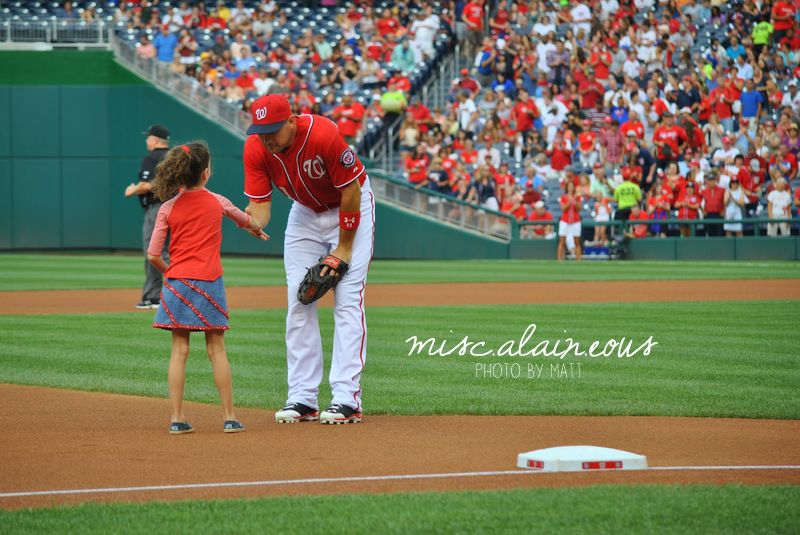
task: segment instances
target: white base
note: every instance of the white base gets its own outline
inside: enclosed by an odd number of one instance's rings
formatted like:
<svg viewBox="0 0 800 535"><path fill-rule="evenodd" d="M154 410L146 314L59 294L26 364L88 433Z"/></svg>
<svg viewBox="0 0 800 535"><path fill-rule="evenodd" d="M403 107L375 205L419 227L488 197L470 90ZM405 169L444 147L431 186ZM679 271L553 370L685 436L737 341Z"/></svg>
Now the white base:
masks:
<svg viewBox="0 0 800 535"><path fill-rule="evenodd" d="M568 446L556 447L520 453L517 460L517 467L532 470L546 472L573 472L603 470L640 470L648 468L646 456L620 450L602 447L582 445L584 446Z"/></svg>

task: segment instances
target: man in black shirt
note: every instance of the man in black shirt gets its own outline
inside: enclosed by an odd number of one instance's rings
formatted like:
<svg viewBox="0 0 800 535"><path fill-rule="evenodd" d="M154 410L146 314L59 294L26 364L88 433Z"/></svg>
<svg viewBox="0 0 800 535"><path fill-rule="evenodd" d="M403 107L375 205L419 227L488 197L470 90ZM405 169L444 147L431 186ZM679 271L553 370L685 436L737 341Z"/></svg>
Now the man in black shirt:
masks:
<svg viewBox="0 0 800 535"><path fill-rule="evenodd" d="M144 213L144 219L142 232L143 244L145 255L148 248L158 212L162 202L152 193L152 182L155 177L156 166L165 156L169 147L169 131L165 126L156 124L150 127L146 133L146 145L149 153L142 159L138 176L139 182L130 184L125 191L126 198L137 194ZM140 302L135 307L139 309L155 309L159 308L162 283L162 274L145 259L145 281ZM165 242L163 257L168 263L168 247Z"/></svg>

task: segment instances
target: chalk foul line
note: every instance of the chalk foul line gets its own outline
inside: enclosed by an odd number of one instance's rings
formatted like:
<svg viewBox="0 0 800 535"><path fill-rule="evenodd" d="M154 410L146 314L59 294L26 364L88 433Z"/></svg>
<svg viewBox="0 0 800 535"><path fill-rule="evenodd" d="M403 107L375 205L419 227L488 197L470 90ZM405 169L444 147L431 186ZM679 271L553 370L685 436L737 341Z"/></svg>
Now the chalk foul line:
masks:
<svg viewBox="0 0 800 535"><path fill-rule="evenodd" d="M137 492L149 492L200 489L246 487L258 487L288 485L317 484L353 482L386 481L475 477L508 476L547 474L580 473L578 472L548 472L518 469L518 470L419 474L384 475L380 476L362 476L276 480L236 482L218 482L186 484L115 487L32 491L10 492L0 493L0 498L11 498L43 496ZM636 471L702 471L725 470L800 470L800 465L732 465L730 466L658 466ZM635 470L593 470L591 472L632 472Z"/></svg>

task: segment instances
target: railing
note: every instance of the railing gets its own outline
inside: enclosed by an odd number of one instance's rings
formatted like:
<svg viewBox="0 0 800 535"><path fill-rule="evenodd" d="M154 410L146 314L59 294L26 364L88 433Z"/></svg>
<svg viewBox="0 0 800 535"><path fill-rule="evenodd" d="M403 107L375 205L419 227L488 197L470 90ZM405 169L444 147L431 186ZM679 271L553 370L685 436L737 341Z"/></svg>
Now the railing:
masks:
<svg viewBox="0 0 800 535"><path fill-rule="evenodd" d="M54 46L73 46L79 43L106 46L112 33L112 25L102 20L91 22L75 19L25 20L16 20L6 19L0 21L0 43L7 45L14 43L44 43Z"/></svg>
<svg viewBox="0 0 800 535"><path fill-rule="evenodd" d="M372 170L370 176L373 190L380 199L418 214L436 219L460 228L484 234L508 242L515 236L519 236L518 222L512 216L459 200L449 196L428 190L422 191L401 180Z"/></svg>
<svg viewBox="0 0 800 535"><path fill-rule="evenodd" d="M138 55L134 46L119 39L112 32L110 42L113 51L117 62L148 80L169 94L212 119L238 137L244 140L245 132L250 123L249 115L243 111L240 105L230 103L208 91L202 84L193 78L171 71L169 63L161 62L154 58L143 58Z"/></svg>
<svg viewBox="0 0 800 535"><path fill-rule="evenodd" d="M752 226L753 235L757 236L767 233L760 227L769 223L777 223L800 224L800 217L793 218L745 218L732 220L722 219L694 219L690 220L673 218L667 219L659 219L637 220L598 222L591 220L581 221L583 227L610 227L614 232L627 233L631 227L643 225L649 227L653 225L666 226L689 226L689 236L694 237L698 235L697 226L714 226L721 227L726 224L739 224ZM552 221L518 222L516 226L521 230L528 227L541 226L553 226L557 231L558 220Z"/></svg>

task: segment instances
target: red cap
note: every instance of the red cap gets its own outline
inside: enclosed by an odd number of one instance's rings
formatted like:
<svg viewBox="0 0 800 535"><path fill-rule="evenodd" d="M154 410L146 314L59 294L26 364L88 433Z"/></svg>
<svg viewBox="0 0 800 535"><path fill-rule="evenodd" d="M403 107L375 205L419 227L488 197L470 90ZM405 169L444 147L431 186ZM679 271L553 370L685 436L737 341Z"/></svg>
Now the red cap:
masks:
<svg viewBox="0 0 800 535"><path fill-rule="evenodd" d="M622 167L620 171L621 176L622 174L623 179L627 179L631 177L632 173L632 169L628 167Z"/></svg>
<svg viewBox="0 0 800 535"><path fill-rule="evenodd" d="M630 152L631 151L633 151L636 147L635 143L631 143L633 142L626 144L626 150Z"/></svg>
<svg viewBox="0 0 800 535"><path fill-rule="evenodd" d="M467 68L462 68L460 72L462 76L463 75L468 75L469 71Z"/></svg>
<svg viewBox="0 0 800 535"><path fill-rule="evenodd" d="M253 103L251 107L251 113L252 123L247 131L247 135L260 134L269 134L278 131L291 116L291 107L286 96L282 94L270 94L258 98Z"/></svg>
<svg viewBox="0 0 800 535"><path fill-rule="evenodd" d="M731 142L731 141L730 137L726 136L725 136L720 140L724 143L726 143Z"/></svg>
<svg viewBox="0 0 800 535"><path fill-rule="evenodd" d="M592 121L588 119L584 119L583 122L584 125L591 125Z"/></svg>
<svg viewBox="0 0 800 535"><path fill-rule="evenodd" d="M695 167L699 168L700 167L700 163L697 161L692 161L687 164L691 167Z"/></svg>
<svg viewBox="0 0 800 535"><path fill-rule="evenodd" d="M749 125L749 120L746 118L742 118L740 122L743 125Z"/></svg>
<svg viewBox="0 0 800 535"><path fill-rule="evenodd" d="M533 181L531 180L527 180L525 185L527 186L525 187L532 187L533 185Z"/></svg>
<svg viewBox="0 0 800 535"><path fill-rule="evenodd" d="M596 162L593 166L594 168L598 168L602 167L602 164L600 162Z"/></svg>
<svg viewBox="0 0 800 535"><path fill-rule="evenodd" d="M603 119L605 123L610 123L612 122L612 118L609 116L607 116Z"/></svg>

